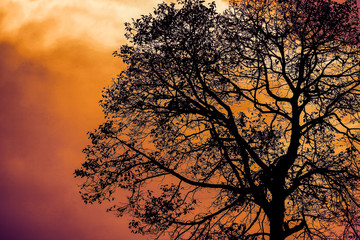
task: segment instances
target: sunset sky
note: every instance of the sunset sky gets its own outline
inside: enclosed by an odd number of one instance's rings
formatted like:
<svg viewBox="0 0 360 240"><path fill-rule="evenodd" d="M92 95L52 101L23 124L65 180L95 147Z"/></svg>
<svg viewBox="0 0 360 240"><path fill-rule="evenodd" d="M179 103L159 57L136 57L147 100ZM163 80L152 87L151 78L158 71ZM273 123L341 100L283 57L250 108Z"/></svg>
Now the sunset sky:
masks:
<svg viewBox="0 0 360 240"><path fill-rule="evenodd" d="M110 84L123 67L120 59L112 57L112 52L125 42L124 36L124 22L150 12L162 0L0 0L0 158L0 239L9 240L80 240L118 240L147 239L129 232L127 219L120 219L105 211L105 206L84 204L78 193L77 181L73 177L74 170L85 160L81 150L88 144L87 132L97 127L104 117L98 104L101 97L102 88ZM220 7L224 8L226 4L218 0Z"/></svg>
<svg viewBox="0 0 360 240"><path fill-rule="evenodd" d="M110 84L123 67L121 60L113 57L111 53L124 43L124 22L148 13L163 0L0 0L0 183L0 238L6 240L116 240L143 240L147 237L131 234L127 227L129 219L116 217L105 211L105 206L97 205L84 205L78 193L77 181L73 177L74 169L79 168L84 159L82 150L88 143L87 132L97 127L104 117L98 104L101 97L102 88ZM225 9L226 0L216 0L220 9Z"/></svg>

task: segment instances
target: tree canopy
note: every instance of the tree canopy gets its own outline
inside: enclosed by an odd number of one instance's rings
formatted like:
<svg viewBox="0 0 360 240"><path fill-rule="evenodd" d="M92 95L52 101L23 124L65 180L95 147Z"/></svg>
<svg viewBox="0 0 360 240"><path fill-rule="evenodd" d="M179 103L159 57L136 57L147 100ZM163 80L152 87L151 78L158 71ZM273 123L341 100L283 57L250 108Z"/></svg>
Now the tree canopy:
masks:
<svg viewBox="0 0 360 240"><path fill-rule="evenodd" d="M92 143L84 149L86 160L74 175L85 179L81 185L81 195L86 203L110 201L115 205L109 209L121 217L124 213L134 216L129 225L133 232L177 239L329 239L340 234L335 226L351 226L359 203L360 81L359 30L356 1L347 1L341 4L326 0L248 0L234 1L224 13L217 13L215 3L207 4L199 0L180 0L176 3L158 5L154 12L126 24L128 43L115 52L127 65L109 87L105 88L101 104L107 120L88 135ZM128 194L125 203L118 203L118 191Z"/></svg>

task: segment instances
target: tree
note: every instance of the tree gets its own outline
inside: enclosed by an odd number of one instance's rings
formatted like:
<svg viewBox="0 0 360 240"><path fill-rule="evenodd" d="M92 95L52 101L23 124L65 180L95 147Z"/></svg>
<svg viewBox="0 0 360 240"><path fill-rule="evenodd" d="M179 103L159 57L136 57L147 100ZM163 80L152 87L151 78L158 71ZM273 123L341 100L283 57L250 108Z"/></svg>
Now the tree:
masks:
<svg viewBox="0 0 360 240"><path fill-rule="evenodd" d="M91 145L85 148L86 160L81 169L75 170L75 176L86 179L81 186L81 194L86 203L116 201L116 191L128 191L127 201L122 204L116 203L109 210L121 216L124 212L133 216L130 227L135 233L167 235L172 239L259 239L282 240L289 237L297 239L328 239L335 234L334 227L350 218L350 209L357 209L359 197L359 123L360 119L359 42L358 21L354 0L340 4L324 0L289 0L285 1L265 0L244 0L234 3L223 13L216 13L215 4L206 5L200 0L179 0L177 4L160 4L153 13L126 24L128 43L113 53L128 65L105 91L101 104L107 119L98 129L90 133Z"/></svg>

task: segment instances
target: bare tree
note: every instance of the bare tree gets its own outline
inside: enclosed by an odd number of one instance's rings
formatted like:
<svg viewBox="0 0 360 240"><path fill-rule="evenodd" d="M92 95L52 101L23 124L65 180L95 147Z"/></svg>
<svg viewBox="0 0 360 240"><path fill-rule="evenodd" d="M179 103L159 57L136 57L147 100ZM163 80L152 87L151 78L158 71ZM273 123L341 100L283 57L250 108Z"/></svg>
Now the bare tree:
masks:
<svg viewBox="0 0 360 240"><path fill-rule="evenodd" d="M235 3L222 14L216 13L215 4L206 5L200 0L184 0L174 4L160 4L153 13L126 24L128 43L115 52L128 66L104 92L104 98L100 103L108 120L89 135L92 142L84 151L87 157L83 167L75 171L75 176L86 179L81 186L81 193L85 203L115 201L114 206L109 209L119 215L127 213L134 217L129 226L135 233L163 235L167 234L172 239L260 239L281 240L291 237L297 239L328 239L335 234L334 227L348 218L350 209L358 209L359 191L359 123L360 117L359 38L356 2L350 1L340 4L324 0L289 0L285 1L265 0L243 0ZM128 193L127 202L116 204L116 192Z"/></svg>

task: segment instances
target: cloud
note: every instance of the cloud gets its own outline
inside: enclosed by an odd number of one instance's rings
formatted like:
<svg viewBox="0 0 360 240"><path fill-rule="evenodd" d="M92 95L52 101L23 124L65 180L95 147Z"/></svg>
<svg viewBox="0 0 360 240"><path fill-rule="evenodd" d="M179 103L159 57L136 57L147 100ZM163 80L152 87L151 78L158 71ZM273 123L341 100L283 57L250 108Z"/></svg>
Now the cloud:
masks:
<svg viewBox="0 0 360 240"><path fill-rule="evenodd" d="M88 143L86 132L94 128L103 117L98 102L101 96L101 91L122 68L121 62L111 56L112 50L81 40L62 38L49 48L40 48L27 51L30 42L42 41L32 39L36 32L46 33L46 25L24 24L16 36L6 36L0 43L0 129L1 134L0 143L1 160L0 165L0 211L1 219L0 230L4 239L55 239L90 239L129 239L129 231L127 225L105 212L104 207L98 206L91 208L83 204L78 193L78 189L72 175L75 168L79 167L84 158L80 150Z"/></svg>
<svg viewBox="0 0 360 240"><path fill-rule="evenodd" d="M4 239L31 239L70 239L119 239L130 234L126 225L121 223L105 212L103 207L89 208L81 202L77 187L72 175L74 168L79 166L83 159L81 148L87 144L86 131L96 126L96 121L102 118L101 113L97 106L97 102L100 97L101 86L106 82L107 74L116 72L117 64L112 65L106 58L107 53L90 49L79 42L68 42L48 52L33 53L31 57L24 56L17 46L12 43L2 41L0 45L0 52L2 56L0 60L0 130L1 134L0 143L1 160L0 165L0 211L1 219L0 230ZM102 69L100 62L109 66ZM69 63L76 58L78 63ZM114 69L110 71L111 65Z"/></svg>
<svg viewBox="0 0 360 240"><path fill-rule="evenodd" d="M37 1L14 1L6 0L0 3L0 8L7 10L3 20L2 30L8 34L13 34L27 28L28 24L37 25L42 29L42 25L46 25L46 34L34 35L35 37L42 36L42 41L32 45L36 47L53 45L59 38L72 38L95 41L106 46L113 46L120 43L123 38L124 32L124 22L129 20L133 17L139 15L159 1L149 1L140 8L134 4L130 5L125 1L101 1L97 0L77 1L68 0L56 1L39 0Z"/></svg>
<svg viewBox="0 0 360 240"><path fill-rule="evenodd" d="M0 4L0 9L6 9L3 13L3 23L0 30L7 35L17 35L21 32L27 29L29 25L38 26L39 31L32 27L33 32L27 32L30 45L35 48L52 46L59 38L67 38L80 39L90 41L94 41L98 44L108 47L113 47L118 45L124 41L124 22L131 21L132 18L138 18L142 14L147 14L153 11L154 7L163 1L159 0L135 0L131 1L119 0L90 0L82 1L64 0L58 1L54 0L50 1L46 0L3 0ZM218 8L221 12L227 5L226 1L217 0ZM44 27L46 31L39 32Z"/></svg>

